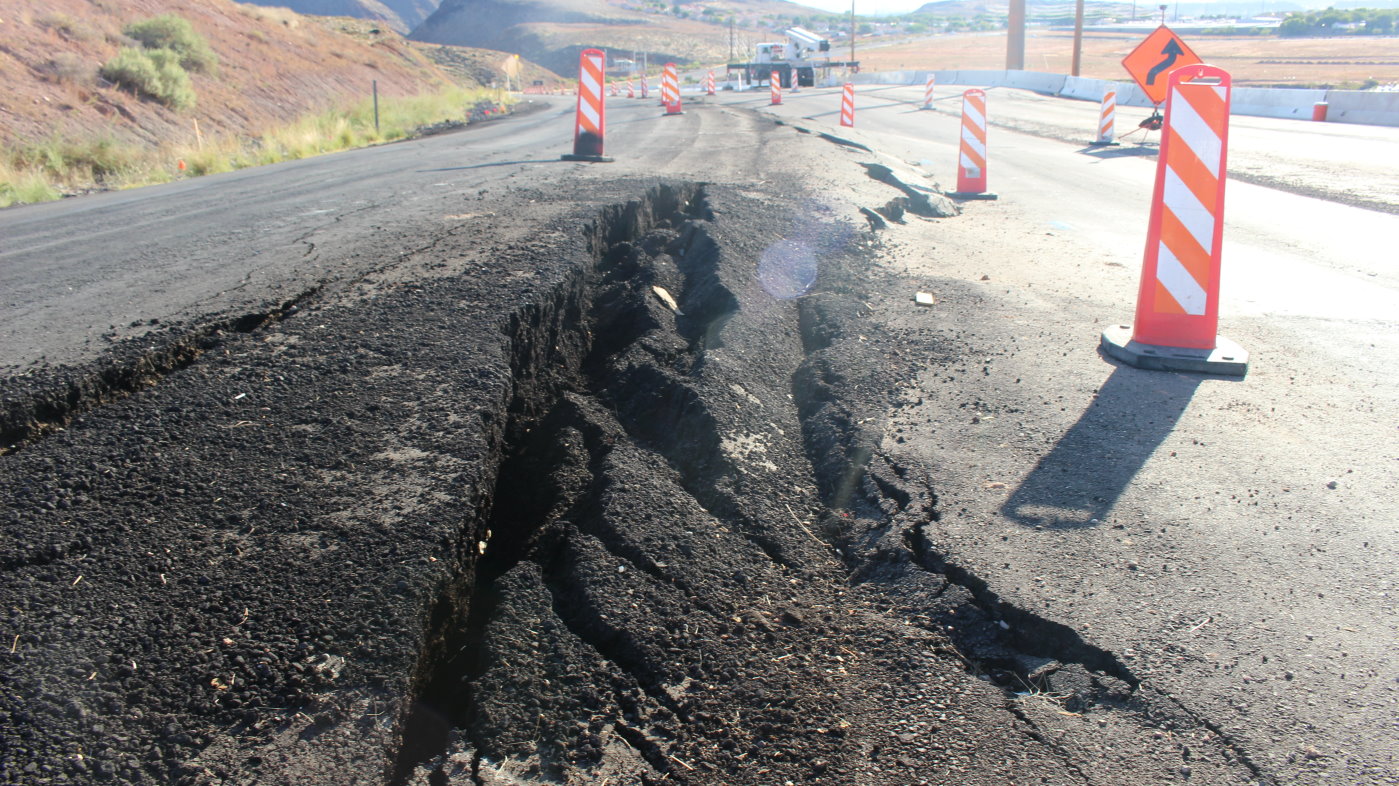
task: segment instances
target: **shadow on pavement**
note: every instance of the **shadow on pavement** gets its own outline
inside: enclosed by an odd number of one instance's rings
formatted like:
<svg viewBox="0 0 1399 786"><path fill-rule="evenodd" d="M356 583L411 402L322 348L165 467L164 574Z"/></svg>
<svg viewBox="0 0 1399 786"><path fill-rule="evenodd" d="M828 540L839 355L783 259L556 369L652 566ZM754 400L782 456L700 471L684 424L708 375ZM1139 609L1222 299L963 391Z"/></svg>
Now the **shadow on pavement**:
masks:
<svg viewBox="0 0 1399 786"><path fill-rule="evenodd" d="M485 163L466 166L441 168L425 170L419 170L418 173L426 173L460 171L505 166L529 164L558 163L562 160L554 157L554 159L519 160Z"/></svg>
<svg viewBox="0 0 1399 786"><path fill-rule="evenodd" d="M1152 455L1173 431L1205 375L1144 371L1119 364L1085 411L1048 454L1044 456L1002 507L1001 514L1023 525L1070 529L1098 526Z"/></svg>
<svg viewBox="0 0 1399 786"><path fill-rule="evenodd" d="M1078 153L1102 159L1112 159L1128 157L1155 157L1159 152L1159 147L1139 144L1129 146L1125 144L1119 147L1105 146L1087 146L1076 151Z"/></svg>

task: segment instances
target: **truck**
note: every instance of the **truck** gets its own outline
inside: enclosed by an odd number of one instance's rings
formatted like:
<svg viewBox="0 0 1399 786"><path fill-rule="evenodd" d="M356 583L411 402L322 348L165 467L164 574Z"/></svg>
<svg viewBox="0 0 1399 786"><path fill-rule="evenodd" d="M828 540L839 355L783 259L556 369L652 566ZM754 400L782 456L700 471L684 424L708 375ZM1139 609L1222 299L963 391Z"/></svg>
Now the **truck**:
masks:
<svg viewBox="0 0 1399 786"><path fill-rule="evenodd" d="M830 59L831 43L817 34L800 27L794 27L785 30L786 41L760 43L756 45L756 53L752 62L726 64L727 73L739 72L745 82L758 85L766 83L774 72L778 73L779 87L790 88L794 83L800 86L815 86L817 69L846 68L858 72L859 62L835 62Z"/></svg>

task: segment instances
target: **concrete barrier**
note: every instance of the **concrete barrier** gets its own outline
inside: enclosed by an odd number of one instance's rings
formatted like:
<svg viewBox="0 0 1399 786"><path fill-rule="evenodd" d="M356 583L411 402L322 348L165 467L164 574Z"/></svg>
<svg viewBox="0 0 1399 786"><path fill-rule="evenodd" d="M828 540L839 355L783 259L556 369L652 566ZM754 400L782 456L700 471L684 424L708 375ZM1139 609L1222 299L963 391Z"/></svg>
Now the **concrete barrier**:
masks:
<svg viewBox="0 0 1399 786"><path fill-rule="evenodd" d="M1091 101L1101 101L1108 83L1102 80L1071 76L1067 76L1063 86L1059 92L1059 96Z"/></svg>
<svg viewBox="0 0 1399 786"><path fill-rule="evenodd" d="M1297 119L1310 119L1313 105L1317 102L1326 100L1326 91L1314 89L1275 89L1235 87L1231 98L1231 114Z"/></svg>
<svg viewBox="0 0 1399 786"><path fill-rule="evenodd" d="M1336 122L1394 126L1399 126L1399 92L1355 91L1328 90L1324 99L1328 104L1327 122Z"/></svg>
<svg viewBox="0 0 1399 786"><path fill-rule="evenodd" d="M1005 74L1005 86L1047 94L1057 94L1063 89L1067 76L1060 74L1013 70L1007 70Z"/></svg>
<svg viewBox="0 0 1399 786"><path fill-rule="evenodd" d="M924 85L930 72L941 86L1009 87L1089 101L1100 101L1109 84L1116 85L1118 106L1151 107L1153 103L1134 82L1124 80L1116 82L1040 72L980 70L905 70L893 72L860 73L851 80L857 83L893 85ZM1315 90L1235 87L1232 98L1232 114L1309 120L1314 103L1326 100L1329 104L1328 122L1399 126L1399 92Z"/></svg>
<svg viewBox="0 0 1399 786"><path fill-rule="evenodd" d="M1005 84L1007 71L977 70L963 70L958 72L958 80L952 84L982 87L1001 86Z"/></svg>

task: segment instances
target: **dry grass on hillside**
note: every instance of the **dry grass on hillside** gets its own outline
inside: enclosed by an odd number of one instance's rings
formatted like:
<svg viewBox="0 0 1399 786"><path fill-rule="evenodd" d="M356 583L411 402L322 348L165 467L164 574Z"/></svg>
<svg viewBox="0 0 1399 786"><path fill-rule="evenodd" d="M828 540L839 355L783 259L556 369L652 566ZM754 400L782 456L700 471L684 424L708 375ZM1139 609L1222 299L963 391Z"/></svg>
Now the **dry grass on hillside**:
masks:
<svg viewBox="0 0 1399 786"><path fill-rule="evenodd" d="M442 68L421 47L366 20L299 16L284 9L244 5L225 0L19 0L18 8L0 8L0 78L6 86L0 93L0 205L52 198L59 193L160 181L180 174L177 163L186 160L186 174L224 169L391 139L412 132L413 125L461 119L482 95L461 91L492 81L505 53L455 52L456 60L470 62L471 68ZM124 49L141 46L122 33L130 23L172 13L187 21L218 58L216 67L187 72L194 99L192 107L177 109L118 87L101 78L100 67ZM376 81L385 113L394 112L394 124L375 132L369 100Z"/></svg>
<svg viewBox="0 0 1399 786"><path fill-rule="evenodd" d="M394 34L375 42L362 41L279 10L240 5L227 0L125 0L121 3L94 4L86 0L22 0L19 10L4 15L5 47L0 52L0 76L7 88L0 96L0 141L8 145L56 136L67 138L106 133L118 139L156 143L191 132L196 119L205 132L249 133L354 96L367 95L371 80L378 79L381 91L391 95L409 95L446 86L448 78ZM189 112L177 112L102 83L97 68L129 43L121 33L127 24L164 13L174 13L188 20L219 56L218 74L193 74L196 104Z"/></svg>
<svg viewBox="0 0 1399 786"><path fill-rule="evenodd" d="M1229 71L1238 86L1325 85L1355 87L1371 78L1383 83L1399 82L1399 39L1372 37L1309 39L1244 36L1237 37L1187 36L1186 41L1202 59ZM1004 69L1006 42L1005 34L938 36L904 44L860 49L858 56L866 70L933 69ZM1140 43L1142 36L1102 33L1085 35L1081 74L1092 78L1130 80L1119 61ZM1072 57L1072 33L1064 32L1031 31L1026 42L1025 69L1068 74Z"/></svg>

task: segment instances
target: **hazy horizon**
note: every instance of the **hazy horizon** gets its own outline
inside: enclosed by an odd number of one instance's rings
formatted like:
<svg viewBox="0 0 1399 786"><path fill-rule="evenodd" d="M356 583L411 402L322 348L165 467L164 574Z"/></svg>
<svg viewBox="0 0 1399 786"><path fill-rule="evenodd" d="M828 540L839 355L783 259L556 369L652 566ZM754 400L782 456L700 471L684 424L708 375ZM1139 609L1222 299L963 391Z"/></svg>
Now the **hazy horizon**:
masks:
<svg viewBox="0 0 1399 786"><path fill-rule="evenodd" d="M1240 9L1253 8L1255 13L1267 11L1320 11L1330 7L1341 9L1366 8L1399 8L1399 0L1285 0L1171 0L1173 6L1189 6L1192 14L1215 13L1238 13ZM857 15L895 15L911 13L926 4L928 0L853 0L854 8ZM848 13L852 5L852 0L799 0L800 4L832 13ZM1008 4L1008 0L998 0L998 4Z"/></svg>

